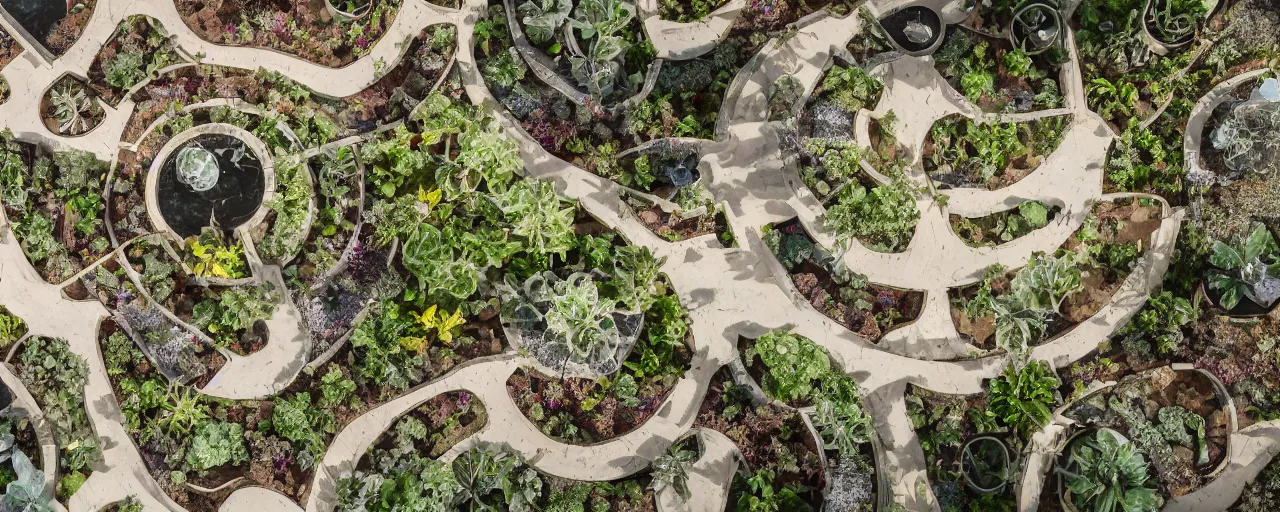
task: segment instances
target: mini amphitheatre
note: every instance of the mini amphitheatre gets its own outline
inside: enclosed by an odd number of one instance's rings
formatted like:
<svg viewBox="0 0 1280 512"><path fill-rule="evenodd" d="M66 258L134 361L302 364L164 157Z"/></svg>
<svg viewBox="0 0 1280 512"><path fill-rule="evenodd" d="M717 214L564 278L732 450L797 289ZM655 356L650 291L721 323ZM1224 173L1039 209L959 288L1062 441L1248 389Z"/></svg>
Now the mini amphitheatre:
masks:
<svg viewBox="0 0 1280 512"><path fill-rule="evenodd" d="M0 421L0 511L694 511L782 512L803 511L1274 511L1280 503L1280 243L1280 3L1275 0L118 0L0 0Z"/></svg>

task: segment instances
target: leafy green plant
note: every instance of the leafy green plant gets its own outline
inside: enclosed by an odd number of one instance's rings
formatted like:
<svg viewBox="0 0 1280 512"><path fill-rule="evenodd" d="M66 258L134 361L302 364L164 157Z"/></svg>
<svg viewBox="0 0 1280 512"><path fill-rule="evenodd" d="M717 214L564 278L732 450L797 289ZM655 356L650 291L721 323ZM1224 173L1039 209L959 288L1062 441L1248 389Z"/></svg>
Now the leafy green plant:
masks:
<svg viewBox="0 0 1280 512"><path fill-rule="evenodd" d="M568 19L573 6L572 0L542 0L534 1L530 0L525 2L518 7L517 11L524 16L523 20L525 32L531 43L539 45L551 41Z"/></svg>
<svg viewBox="0 0 1280 512"><path fill-rule="evenodd" d="M1115 121L1119 119L1115 114L1131 115L1139 96L1137 87L1131 82L1120 80L1114 82L1102 77L1091 80L1086 89L1089 106L1105 119Z"/></svg>
<svg viewBox="0 0 1280 512"><path fill-rule="evenodd" d="M1050 406L1057 402L1056 391L1058 381L1051 368L1045 361L1031 361L1017 369L1012 363L1007 366L1001 376L990 381L988 392L990 397L989 408L998 418L1025 439L1033 433L1048 424L1052 416Z"/></svg>
<svg viewBox="0 0 1280 512"><path fill-rule="evenodd" d="M1234 107L1217 128L1212 132L1211 141L1214 148L1223 152L1223 159L1227 168L1235 173L1254 173L1268 175L1280 170L1280 132L1280 103L1269 101L1249 101Z"/></svg>
<svg viewBox="0 0 1280 512"><path fill-rule="evenodd" d="M165 414L160 420L160 425L170 432L185 435L190 434L193 428L200 426L209 419L209 406L202 402L199 395L189 387L176 386L170 389L163 403Z"/></svg>
<svg viewBox="0 0 1280 512"><path fill-rule="evenodd" d="M19 317L11 313L0 305L0 348L7 347L25 335L27 331L26 322Z"/></svg>
<svg viewBox="0 0 1280 512"><path fill-rule="evenodd" d="M1205 435L1206 423L1204 417L1194 413L1180 406L1167 406L1162 408L1156 413L1160 423L1159 427L1166 439L1196 451L1197 455L1196 465L1204 465L1209 463L1208 443ZM1194 436L1188 435L1187 430L1191 431Z"/></svg>
<svg viewBox="0 0 1280 512"><path fill-rule="evenodd" d="M1057 312L1065 298L1082 287L1081 272L1072 252L1056 257L1035 253L1024 268L1020 270L1010 283L1012 293L1022 303L1031 308L1046 311Z"/></svg>
<svg viewBox="0 0 1280 512"><path fill-rule="evenodd" d="M250 328L256 321L269 319L276 310L276 294L269 283L255 286L240 286L228 288L222 291L217 299L206 299L194 305L192 323L206 330L223 343L235 337L238 333Z"/></svg>
<svg viewBox="0 0 1280 512"><path fill-rule="evenodd" d="M456 257L452 245L446 242L440 230L432 225L423 222L402 245L402 263L418 280L421 289L434 293L438 292L457 298L466 298L475 293L479 283L480 275L476 265L466 259Z"/></svg>
<svg viewBox="0 0 1280 512"><path fill-rule="evenodd" d="M532 500L529 495L536 499L542 484L535 470L529 468L519 471L525 462L518 454L488 445L478 445L458 456L452 464L454 476L460 487L455 502L460 508L470 510L508 510L524 512L532 509Z"/></svg>
<svg viewBox="0 0 1280 512"><path fill-rule="evenodd" d="M690 496L688 481L687 465L697 460L697 452L683 449L678 443L671 446L668 451L654 460L650 466L650 475L652 479L649 488L656 493L668 487L674 490L678 496L687 501Z"/></svg>
<svg viewBox="0 0 1280 512"><path fill-rule="evenodd" d="M321 379L321 396L319 402L321 406L331 406L345 403L352 395L356 389L356 385L351 379L347 379L340 368L336 365L331 364L328 371Z"/></svg>
<svg viewBox="0 0 1280 512"><path fill-rule="evenodd" d="M59 446L70 446L78 441L93 438L86 411L84 391L88 376L88 364L71 350L66 339L41 337L37 336L26 340L18 357L19 375L21 379L37 400L48 422L52 424Z"/></svg>
<svg viewBox="0 0 1280 512"><path fill-rule="evenodd" d="M257 246L259 252L265 259L282 260L295 253L307 237L306 222L313 190L310 177L305 168L305 162L296 155L288 155L275 158L274 168L277 182L277 193L266 205L277 214L269 232Z"/></svg>
<svg viewBox="0 0 1280 512"><path fill-rule="evenodd" d="M275 402L271 420L273 430L283 438L291 441L301 454L300 458L304 468L309 467L323 456L325 449L325 435L334 431L336 421L332 412L312 405L310 392L300 392Z"/></svg>
<svg viewBox="0 0 1280 512"><path fill-rule="evenodd" d="M193 470L201 471L228 464L237 466L248 461L249 455L244 443L243 429L240 424L220 421L207 421L196 427L191 443L186 455L186 462Z"/></svg>
<svg viewBox="0 0 1280 512"><path fill-rule="evenodd" d="M736 512L775 512L792 511L799 512L812 510L810 506L801 499L797 491L802 490L791 486L775 488L775 472L766 468L759 468L750 476L742 480L746 491L740 495L735 508Z"/></svg>
<svg viewBox="0 0 1280 512"><path fill-rule="evenodd" d="M1145 486L1148 479L1147 461L1132 443L1113 430L1102 429L1071 446L1065 465L1061 465L1055 470L1067 479L1068 492L1074 505L1079 509L1100 512L1113 512L1117 510L1128 512L1153 512L1159 509L1163 501L1154 490Z"/></svg>
<svg viewBox="0 0 1280 512"><path fill-rule="evenodd" d="M573 77L578 83L586 88L591 96L601 101L613 93L620 80L624 78L623 67L630 44L624 36L617 33L630 25L635 15L635 5L621 0L581 0L574 11L574 17L568 22L587 43L585 49L575 50L579 45L570 46L571 54L569 60Z"/></svg>
<svg viewBox="0 0 1280 512"><path fill-rule="evenodd" d="M822 85L824 97L829 95L833 101L843 109L852 112L857 112L863 108L874 107L874 102L878 100L884 86L878 80L871 76L857 66L845 67L836 65L831 68L824 79Z"/></svg>
<svg viewBox="0 0 1280 512"><path fill-rule="evenodd" d="M74 81L69 81L51 90L50 102L53 107L53 116L57 119L59 132L64 135L79 135L87 132L96 126L103 114L102 109L95 98L89 96L83 85Z"/></svg>
<svg viewBox="0 0 1280 512"><path fill-rule="evenodd" d="M967 479L974 485L983 489L998 489L1017 478L1017 472L1009 457L1009 453L1000 441L993 438L979 438L965 445L962 455L962 468Z"/></svg>
<svg viewBox="0 0 1280 512"><path fill-rule="evenodd" d="M38 512L54 512L44 495L46 486L44 473L36 468L25 454L19 450L14 450L11 460L11 464L16 474L16 479L7 484L4 495L0 500L3 510L9 511Z"/></svg>
<svg viewBox="0 0 1280 512"><path fill-rule="evenodd" d="M1194 35L1200 20L1209 13L1204 0L1156 0L1147 14L1147 21L1155 27L1156 34L1163 42L1174 43L1179 42Z"/></svg>
<svg viewBox="0 0 1280 512"><path fill-rule="evenodd" d="M129 89L147 77L144 67L144 53L140 51L129 51L119 53L104 65L104 69L106 76L106 82L112 86L121 89Z"/></svg>
<svg viewBox="0 0 1280 512"><path fill-rule="evenodd" d="M234 245L228 245L218 232L212 229L204 231L200 236L188 238L186 242L190 258L188 260L194 273L199 276L233 279L240 278L247 276L247 268L242 245L238 242Z"/></svg>
<svg viewBox="0 0 1280 512"><path fill-rule="evenodd" d="M404 347L400 341L416 321L415 316L401 311L400 305L391 299L376 305L375 312L356 325L350 340L356 356L352 371L361 381L398 390L406 389L423 378L424 359L420 354Z"/></svg>
<svg viewBox="0 0 1280 512"><path fill-rule="evenodd" d="M913 236L915 227L921 214L916 205L917 189L904 176L887 184L877 186L869 190L860 184L852 184L841 193L837 203L829 208L823 224L835 232L837 240L845 244L856 238L866 244L873 250L896 251L903 249Z"/></svg>
<svg viewBox="0 0 1280 512"><path fill-rule="evenodd" d="M1127 353L1145 358L1153 354L1172 355L1181 349L1184 337L1181 327L1191 322L1197 315L1196 308L1186 298L1174 296L1171 292L1165 291L1149 298L1147 304L1119 334L1122 345Z"/></svg>
<svg viewBox="0 0 1280 512"><path fill-rule="evenodd" d="M1222 294L1218 302L1222 308L1228 310L1234 309L1243 298L1267 308L1274 301L1274 297L1265 300L1257 294L1261 284L1280 276L1280 247L1268 229L1262 223L1255 223L1250 234L1236 245L1229 245L1220 241L1213 241L1210 263L1219 270L1209 276L1209 288Z"/></svg>
<svg viewBox="0 0 1280 512"><path fill-rule="evenodd" d="M541 253L556 253L562 255L574 246L574 237L573 226L576 207L572 205L565 207L549 182L538 180L523 180L518 182L503 194L493 197L506 218L512 223L512 233L522 238L525 246Z"/></svg>
<svg viewBox="0 0 1280 512"><path fill-rule="evenodd" d="M757 356L768 370L762 383L764 389L770 397L788 403L808 400L821 380L831 371L830 360L826 350L811 341L786 332L776 331L760 336L744 354L747 363L751 364Z"/></svg>

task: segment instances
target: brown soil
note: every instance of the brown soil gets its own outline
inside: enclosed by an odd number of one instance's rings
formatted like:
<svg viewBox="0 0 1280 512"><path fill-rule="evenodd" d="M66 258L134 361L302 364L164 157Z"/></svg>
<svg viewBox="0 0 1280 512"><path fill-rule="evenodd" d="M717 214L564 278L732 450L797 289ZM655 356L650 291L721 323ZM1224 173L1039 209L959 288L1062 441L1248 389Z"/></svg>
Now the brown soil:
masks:
<svg viewBox="0 0 1280 512"><path fill-rule="evenodd" d="M55 56L62 56L78 39L94 13L97 0L77 0L76 4L85 5L80 12L73 14L67 14L49 34L44 42L44 46Z"/></svg>
<svg viewBox="0 0 1280 512"><path fill-rule="evenodd" d="M523 414L541 429L554 421L558 425L549 436L566 443L580 445L589 445L618 437L636 429L655 414L673 390L678 379L673 376L650 379L637 378L638 390L635 397L640 403L633 407L624 406L611 391L599 391L599 382L589 379L548 377L535 370L522 369L514 373L507 381L508 392ZM687 368L690 356L688 350L678 350L676 358L681 367ZM565 436L562 420L566 420L578 430L577 436ZM535 420L533 414L535 406L542 411L543 420ZM568 418L556 416L567 413ZM619 372L630 372L625 368Z"/></svg>
<svg viewBox="0 0 1280 512"><path fill-rule="evenodd" d="M821 490L824 486L825 472L818 455L819 444L811 435L797 411L769 405L755 408L740 400L740 396L736 391L726 397L726 389L732 389L732 379L727 368L721 368L712 379L699 411L695 426L716 430L732 440L741 452L749 467L753 469L770 469L776 472L774 487L778 488L792 483L805 485L810 491L799 494L817 510L822 506ZM794 457L794 470L789 471L782 468L780 456Z"/></svg>
<svg viewBox="0 0 1280 512"><path fill-rule="evenodd" d="M2 29L0 29L0 69L2 69L10 62L18 56L24 51L23 47L15 39Z"/></svg>
<svg viewBox="0 0 1280 512"><path fill-rule="evenodd" d="M397 9L393 8L375 21L374 16L370 14L357 21L348 23L335 21L327 10L324 0L178 0L177 7L186 25L205 41L227 46L249 46L272 49L330 67L343 67L371 49L393 23ZM366 35L354 41L348 39L347 32L355 23L363 27ZM245 22L252 23L251 37L248 42L242 39L240 29ZM262 19L274 20L274 28L266 30L253 22ZM400 3L393 0L373 0L368 12L373 13L382 3ZM307 39L295 38L293 26L311 36ZM331 46L326 42L337 40L338 44Z"/></svg>

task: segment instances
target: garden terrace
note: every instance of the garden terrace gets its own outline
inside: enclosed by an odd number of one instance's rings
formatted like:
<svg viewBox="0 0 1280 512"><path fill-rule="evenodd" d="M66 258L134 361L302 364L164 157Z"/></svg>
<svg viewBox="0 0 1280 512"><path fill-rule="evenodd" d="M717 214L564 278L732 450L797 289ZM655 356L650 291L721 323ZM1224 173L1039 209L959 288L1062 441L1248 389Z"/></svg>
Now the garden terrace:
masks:
<svg viewBox="0 0 1280 512"><path fill-rule="evenodd" d="M38 269L42 278L51 283L63 282L108 253L111 247L103 221L103 199L101 195L107 170L107 165L86 152L64 152L48 153L43 148L16 140L8 130L0 134L3 170L0 179L6 216L13 225L16 236L28 258Z"/></svg>
<svg viewBox="0 0 1280 512"><path fill-rule="evenodd" d="M94 58L88 73L89 83L101 100L113 107L117 107L128 91L160 70L186 61L175 46L162 25L154 19L146 16L134 16L120 23L113 36Z"/></svg>
<svg viewBox="0 0 1280 512"><path fill-rule="evenodd" d="M263 486L305 503L315 467L312 461L320 458L332 435L361 414L378 406L396 394L390 386L364 380L356 373L372 362L364 350L346 348L335 355L331 364L317 366L314 375L304 374L274 398L265 400L220 400L201 395L182 385L170 386L142 352L118 331L110 334L102 333L103 354L117 397L137 397L122 401L126 427L144 455L147 465L165 477L161 484L171 498L187 507L216 507L234 488L247 483ZM246 480L225 490L210 494L193 492L182 484L184 480L210 489L242 478ZM471 408L480 422L457 432L451 429L456 441L483 425L484 413L477 400Z"/></svg>
<svg viewBox="0 0 1280 512"><path fill-rule="evenodd" d="M800 119L800 133L803 137L850 139L854 137L854 117L864 110L870 111L875 109L881 98L884 85L879 79L857 66L844 66L836 64L828 70L805 104L805 110Z"/></svg>
<svg viewBox="0 0 1280 512"><path fill-rule="evenodd" d="M768 484L767 489L781 495L779 502L801 510L803 506L816 507L822 503L822 490L825 486L827 469L819 453L821 446L806 426L800 412L793 409L770 404L754 405L751 393L745 385L736 383L727 368L721 368L712 379L699 412L695 426L718 431L734 442L757 481ZM756 495L745 476L737 474L729 494L729 503L737 503L745 496Z"/></svg>
<svg viewBox="0 0 1280 512"><path fill-rule="evenodd" d="M593 99L589 105L582 99L587 94L569 83L568 60L560 55L558 64L542 61L549 56L542 51L557 48L560 53L569 52L565 43L544 41L535 62L526 62L526 52L508 52L514 41L508 28L509 16L504 7L495 3L489 8L488 19L477 21L475 56L490 91L535 140L558 157L611 178L610 174L595 169L614 169L617 165L615 154L645 142L669 137L714 138L723 102L733 79L768 39L759 31L760 23L782 26L796 19L794 7L784 3L764 14L755 4L749 6L715 49L700 57L682 61L664 60L654 76L652 45L640 40L645 36L638 20L625 36L630 47L621 57L627 63L616 75L645 79L632 82L626 102ZM532 66L560 74L543 78ZM525 23L519 13L514 23ZM562 87L545 80L564 82Z"/></svg>
<svg viewBox="0 0 1280 512"><path fill-rule="evenodd" d="M507 389L522 413L546 435L569 444L594 444L621 436L635 429L656 413L666 401L678 380L689 370L691 356L694 351L692 336L682 307L673 295L659 298L645 316L645 327L622 368L618 372L598 380L548 377L536 370L520 370L507 379Z"/></svg>
<svg viewBox="0 0 1280 512"><path fill-rule="evenodd" d="M1227 437L1236 429L1230 415L1234 408L1220 399L1217 390L1221 386L1205 374L1195 370L1176 371L1169 368L1162 368L1120 380L1119 384L1086 396L1068 406L1063 414L1087 426L1112 428L1129 438L1151 457L1154 472L1167 496L1183 496L1193 491L1215 476L1227 457Z"/></svg>
<svg viewBox="0 0 1280 512"><path fill-rule="evenodd" d="M828 481L824 491L827 503L839 503L851 506L869 506L875 502L877 489L882 488L884 479L877 474L875 448L877 441L869 416L863 406L860 391L855 381L840 371L823 348L805 338L782 331L772 331L752 340L740 338L738 347L743 359L730 364L735 386L746 386L745 397L757 406L764 401L771 401L770 406L781 404L788 408L799 407L811 435L816 437L822 450L819 457ZM763 478L758 470L751 478Z"/></svg>
<svg viewBox="0 0 1280 512"><path fill-rule="evenodd" d="M369 53L391 27L400 9L400 0L328 0L317 2L294 0L177 0L176 5L184 23L202 39L220 45L268 48L328 67L342 67ZM363 13L356 19L349 19L342 10L349 9Z"/></svg>
<svg viewBox="0 0 1280 512"><path fill-rule="evenodd" d="M16 373L30 392L46 418L51 423L55 442L58 447L58 471L60 477L56 485L56 497L64 502L74 494L93 471L93 467L100 457L98 439L87 417L84 391L88 369L85 361L69 350L67 340L34 336L26 339L6 361L15 367Z"/></svg>
<svg viewBox="0 0 1280 512"><path fill-rule="evenodd" d="M959 396L934 393L922 388L910 387L906 394L907 414L920 440L933 489L940 506L962 510L969 507L979 510L1013 508L1015 495L1011 482L1006 482L1000 472L1017 467L1016 435L1009 434L1007 427L996 425L994 413L989 412L986 395ZM969 461L994 459L991 466L980 467ZM989 439L998 444L983 449L981 444L992 441L975 441L975 439ZM998 490L984 492L974 487L982 484L986 490L998 486ZM1006 461L1001 466L998 461Z"/></svg>
<svg viewBox="0 0 1280 512"><path fill-rule="evenodd" d="M1019 113L1062 108L1064 104L1059 79L1061 50L1029 55L1023 50L1014 48L1007 37L991 37L963 26L949 27L946 38L934 57L936 68L955 90L985 113ZM972 17L978 17L979 10L975 10Z"/></svg>
<svg viewBox="0 0 1280 512"><path fill-rule="evenodd" d="M920 314L924 299L923 292L897 289L868 282L866 278L839 264L833 255L815 243L799 223L789 222L775 227L765 235L764 241L789 274L796 291L815 309L850 330L873 342L881 338L885 333L912 321Z"/></svg>
<svg viewBox="0 0 1280 512"><path fill-rule="evenodd" d="M1145 12L1143 0L1109 3L1091 0L1081 3L1072 18L1091 109L1097 112L1118 131L1124 131L1133 118L1148 124L1158 119L1175 124L1184 122L1192 104L1214 84L1241 72L1266 66L1268 48L1276 43L1271 32L1264 32L1276 21L1258 1L1237 2L1209 13L1201 2L1178 3L1177 8L1191 17L1176 24L1180 33L1190 28L1196 37L1188 43L1163 49L1164 55L1152 50L1164 46L1157 41L1161 31L1140 14ZM1150 43L1144 41L1143 30L1151 31ZM1102 22L1109 23L1110 30L1102 30ZM1135 57L1122 57L1127 51Z"/></svg>
<svg viewBox="0 0 1280 512"><path fill-rule="evenodd" d="M400 61L369 87L349 97L333 98L320 95L282 75L260 70L254 71L227 67L193 66L174 69L153 79L135 93L131 99L137 105L122 138L127 142L136 141L145 136L156 120L167 114L174 101L184 107L202 104L214 99L236 99L259 106L259 110L271 112L289 119L289 124L299 136L306 138L306 133L325 134L334 139L368 131L380 126L386 126L407 115L414 105L442 82L452 62L456 39L456 28L448 25L436 24L424 28L409 44Z"/></svg>
<svg viewBox="0 0 1280 512"><path fill-rule="evenodd" d="M953 231L969 245L975 247L999 245L1029 234L1033 230L1043 227L1054 220L1061 211L1059 206L1048 206L1038 201L1030 201L1019 204L1018 207L978 218L967 218L953 214L949 216Z"/></svg>
<svg viewBox="0 0 1280 512"><path fill-rule="evenodd" d="M975 284L951 290L951 315L957 331L970 339L973 344L983 350L1008 349L1008 342L1019 349L1044 342L1090 318L1109 302L1149 245L1152 235L1160 226L1161 207L1147 199L1120 199L1096 204L1081 229L1072 234L1059 250L1050 255L1037 254L1027 267L1011 271L1001 268L989 268L983 280ZM999 335L1008 321L1028 327L1029 340L1020 336L1003 339ZM1031 317L1024 321L1015 319L1025 314Z"/></svg>
<svg viewBox="0 0 1280 512"><path fill-rule="evenodd" d="M925 170L930 173L930 178L944 188L976 187L994 190L1010 186L1034 172L1046 157L1058 149L1072 123L1072 116L1049 117L1027 122L992 123L976 123L972 120L956 115L942 120L935 124L925 142L924 153Z"/></svg>
<svg viewBox="0 0 1280 512"><path fill-rule="evenodd" d="M683 470L659 470L613 481L585 482L561 478L539 472L517 453L502 445L476 444L457 454L451 462L425 455L427 451L413 449L426 434L439 438L440 418L450 407L433 404L447 395L442 395L421 406L419 410L430 408L432 417L405 416L394 428L394 434L389 430L363 457L353 476L343 480L339 485L341 495L336 510L351 511L363 509L367 503L385 503L395 507L411 503L440 508L451 506L483 506L513 509L524 507L606 508L631 512L653 512L657 508L657 490L677 485L668 480L685 478ZM663 468L696 460L700 455L691 438L662 456ZM457 420L450 417L444 429L457 429ZM487 489L475 487L474 482L492 483Z"/></svg>

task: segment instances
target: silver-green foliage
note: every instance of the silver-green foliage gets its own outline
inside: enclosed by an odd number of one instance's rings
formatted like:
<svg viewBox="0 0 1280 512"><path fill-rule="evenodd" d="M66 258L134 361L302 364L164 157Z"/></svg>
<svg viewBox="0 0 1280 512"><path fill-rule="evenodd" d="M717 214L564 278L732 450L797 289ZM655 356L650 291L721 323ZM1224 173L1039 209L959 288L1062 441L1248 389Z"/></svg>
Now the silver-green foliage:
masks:
<svg viewBox="0 0 1280 512"><path fill-rule="evenodd" d="M15 450L12 457L11 462L17 478L6 486L5 494L0 502L4 511L25 512L52 512L53 510L45 496L45 476L43 472L35 468L29 458L19 450Z"/></svg>
<svg viewBox="0 0 1280 512"><path fill-rule="evenodd" d="M1234 309L1242 298L1265 307L1274 302L1275 297L1259 293L1263 284L1273 280L1280 275L1280 248L1271 232L1261 223L1254 223L1252 232L1235 246L1218 241L1213 242L1210 263L1220 271L1211 274L1209 278L1209 288L1222 294L1218 302L1224 310Z"/></svg>
<svg viewBox="0 0 1280 512"><path fill-rule="evenodd" d="M1163 501L1154 490L1146 486L1148 478L1148 465L1145 458L1135 445L1112 430L1103 428L1072 447L1065 467L1060 467L1056 470L1066 477L1073 503L1078 509L1099 512L1153 512L1159 509Z"/></svg>
<svg viewBox="0 0 1280 512"><path fill-rule="evenodd" d="M573 19L569 20L570 26L577 30L586 47L577 51L578 45L571 45L570 63L572 75L594 97L601 100L611 94L622 77L626 52L631 45L618 33L629 25L635 14L634 4L621 0L581 0L575 10Z"/></svg>
<svg viewBox="0 0 1280 512"><path fill-rule="evenodd" d="M672 488L682 500L689 500L690 492L688 485L688 479L687 466L697 460L697 452L683 449L677 444L671 447L667 452L657 458L651 463L650 470L651 482L649 488L657 493L666 488Z"/></svg>
<svg viewBox="0 0 1280 512"><path fill-rule="evenodd" d="M237 466L249 460L249 455L244 443L243 429L240 424L220 421L209 421L196 428L191 444L186 453L186 462L193 470L200 471L228 464Z"/></svg>

